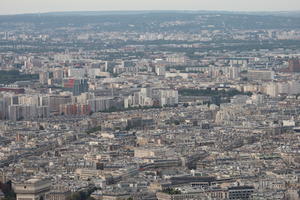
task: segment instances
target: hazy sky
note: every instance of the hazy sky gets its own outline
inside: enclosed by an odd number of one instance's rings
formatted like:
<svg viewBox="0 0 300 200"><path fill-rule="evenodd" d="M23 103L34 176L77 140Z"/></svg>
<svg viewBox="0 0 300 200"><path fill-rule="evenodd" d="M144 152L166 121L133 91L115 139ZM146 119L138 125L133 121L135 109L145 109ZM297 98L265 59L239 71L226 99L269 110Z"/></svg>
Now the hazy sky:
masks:
<svg viewBox="0 0 300 200"><path fill-rule="evenodd" d="M300 0L0 0L0 14L32 13L58 11L89 11L112 10L218 10L241 11L277 11L300 10Z"/></svg>

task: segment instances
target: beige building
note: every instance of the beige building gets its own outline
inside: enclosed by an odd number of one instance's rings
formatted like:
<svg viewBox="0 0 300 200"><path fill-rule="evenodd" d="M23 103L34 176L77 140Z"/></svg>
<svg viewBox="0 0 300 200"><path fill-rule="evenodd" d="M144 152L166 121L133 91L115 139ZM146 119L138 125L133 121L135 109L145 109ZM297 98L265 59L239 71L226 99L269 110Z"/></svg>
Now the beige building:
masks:
<svg viewBox="0 0 300 200"><path fill-rule="evenodd" d="M93 177L97 177L100 178L98 177L104 178L104 176L103 171L94 169L90 169L78 168L77 170L76 168L75 174L77 174L80 178L80 179L84 180L88 180L88 179Z"/></svg>
<svg viewBox="0 0 300 200"><path fill-rule="evenodd" d="M44 200L48 199L46 197L50 191L51 185L51 184L50 180L46 179L41 179L33 178L35 179L30 179L26 181L18 183L13 183L13 188L16 194L16 200Z"/></svg>
<svg viewBox="0 0 300 200"><path fill-rule="evenodd" d="M157 154L156 153L154 149L138 148L135 148L134 151L134 157L139 158L146 158L153 157Z"/></svg>

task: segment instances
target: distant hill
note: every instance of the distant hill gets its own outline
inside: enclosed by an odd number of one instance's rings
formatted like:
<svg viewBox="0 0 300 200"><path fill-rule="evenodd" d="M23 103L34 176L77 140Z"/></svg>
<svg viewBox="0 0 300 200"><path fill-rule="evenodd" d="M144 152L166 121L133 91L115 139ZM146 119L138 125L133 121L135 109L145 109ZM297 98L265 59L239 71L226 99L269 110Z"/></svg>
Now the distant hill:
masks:
<svg viewBox="0 0 300 200"><path fill-rule="evenodd" d="M47 32L61 29L62 28L80 28L88 26L90 30L98 31L125 31L148 32L158 31L163 32L182 31L197 32L201 30L226 30L237 29L241 30L266 29L300 29L300 11L286 12L241 12L219 11L174 11L114 11L62 12L55 12L35 14L9 15L4 15L0 16L0 30L7 31L17 30L26 24L27 30L36 31L43 31Z"/></svg>
<svg viewBox="0 0 300 200"><path fill-rule="evenodd" d="M263 15L267 16L268 15L279 16L300 17L300 10L298 11L278 11L254 12L232 11L219 11L197 10L194 11L190 10L155 10L125 11L119 11L115 10L117 11L77 11L57 12L35 13L22 14L18 14L19 16L22 15L30 15L51 16L90 16L111 15L129 15L146 14L153 13L151 14L165 13L169 13L188 14L238 14L259 15ZM15 15L11 15L9 16L13 16Z"/></svg>

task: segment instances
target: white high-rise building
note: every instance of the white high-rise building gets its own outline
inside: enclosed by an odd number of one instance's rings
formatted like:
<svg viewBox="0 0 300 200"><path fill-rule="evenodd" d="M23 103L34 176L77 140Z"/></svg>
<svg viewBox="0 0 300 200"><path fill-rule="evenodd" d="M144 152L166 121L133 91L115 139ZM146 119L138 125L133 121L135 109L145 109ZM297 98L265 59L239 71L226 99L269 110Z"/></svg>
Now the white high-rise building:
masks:
<svg viewBox="0 0 300 200"><path fill-rule="evenodd" d="M72 68L68 70L68 73L69 77L76 78L80 79L85 77L86 73L86 70L83 68Z"/></svg>
<svg viewBox="0 0 300 200"><path fill-rule="evenodd" d="M300 94L300 82L298 81L292 80L294 81L288 81L289 89L289 94Z"/></svg>
<svg viewBox="0 0 300 200"><path fill-rule="evenodd" d="M163 66L156 66L155 69L155 73L159 76L164 76L166 74L165 67Z"/></svg>
<svg viewBox="0 0 300 200"><path fill-rule="evenodd" d="M160 98L160 106L170 105L174 105L178 104L178 91L176 90L160 90L159 94Z"/></svg>
<svg viewBox="0 0 300 200"><path fill-rule="evenodd" d="M278 92L278 86L276 82L271 82L269 83L264 87L265 93L272 97L277 97L279 93Z"/></svg>
<svg viewBox="0 0 300 200"><path fill-rule="evenodd" d="M240 68L239 67L235 67L231 66L230 68L229 66L229 75L228 73L229 77L227 78L234 80L238 78L239 78Z"/></svg>

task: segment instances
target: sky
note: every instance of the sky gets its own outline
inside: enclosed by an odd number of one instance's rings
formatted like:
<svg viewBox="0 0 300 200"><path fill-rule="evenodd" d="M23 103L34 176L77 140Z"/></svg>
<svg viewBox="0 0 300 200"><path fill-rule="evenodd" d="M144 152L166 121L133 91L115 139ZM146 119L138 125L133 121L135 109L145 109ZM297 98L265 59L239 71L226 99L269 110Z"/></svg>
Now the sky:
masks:
<svg viewBox="0 0 300 200"><path fill-rule="evenodd" d="M300 0L0 0L0 15L12 14L31 13L58 12L56 11L89 11L134 10L213 10L236 11L281 11L300 10Z"/></svg>

